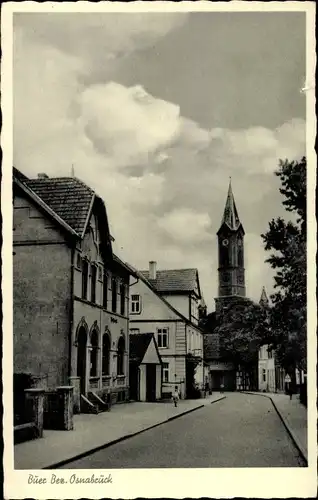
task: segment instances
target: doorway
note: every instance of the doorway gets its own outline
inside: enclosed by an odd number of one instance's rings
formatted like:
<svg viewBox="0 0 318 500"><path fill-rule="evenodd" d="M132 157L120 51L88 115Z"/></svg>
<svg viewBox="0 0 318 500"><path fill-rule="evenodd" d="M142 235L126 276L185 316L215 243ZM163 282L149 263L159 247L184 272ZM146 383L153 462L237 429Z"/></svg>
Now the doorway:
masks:
<svg viewBox="0 0 318 500"><path fill-rule="evenodd" d="M86 365L87 343L87 330L82 326L79 330L78 334L77 357L77 375L80 379L80 392L85 395L86 389Z"/></svg>
<svg viewBox="0 0 318 500"><path fill-rule="evenodd" d="M146 367L146 401L148 402L152 402L156 401L156 365L154 364L147 364Z"/></svg>

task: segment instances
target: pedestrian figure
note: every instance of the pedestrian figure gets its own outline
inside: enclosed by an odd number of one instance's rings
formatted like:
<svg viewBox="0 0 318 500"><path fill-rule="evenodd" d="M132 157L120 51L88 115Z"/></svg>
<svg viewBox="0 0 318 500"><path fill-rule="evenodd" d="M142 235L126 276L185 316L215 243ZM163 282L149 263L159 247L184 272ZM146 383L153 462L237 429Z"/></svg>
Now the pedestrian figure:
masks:
<svg viewBox="0 0 318 500"><path fill-rule="evenodd" d="M220 393L223 394L224 390L224 384L223 382L220 386Z"/></svg>
<svg viewBox="0 0 318 500"><path fill-rule="evenodd" d="M173 399L172 397L174 404L174 405L176 408L178 404L179 396L178 387L175 387L175 390L173 394Z"/></svg>
<svg viewBox="0 0 318 500"><path fill-rule="evenodd" d="M290 400L292 400L293 393L293 389L292 388L290 384L289 391Z"/></svg>
<svg viewBox="0 0 318 500"><path fill-rule="evenodd" d="M208 395L209 391L209 385L207 381L205 384L205 397Z"/></svg>

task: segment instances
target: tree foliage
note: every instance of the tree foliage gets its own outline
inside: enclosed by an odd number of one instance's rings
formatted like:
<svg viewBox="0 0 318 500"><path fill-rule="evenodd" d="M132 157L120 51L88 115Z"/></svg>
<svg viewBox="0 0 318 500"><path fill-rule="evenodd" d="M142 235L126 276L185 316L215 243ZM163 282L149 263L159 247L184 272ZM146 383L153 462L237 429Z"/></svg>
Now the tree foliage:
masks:
<svg viewBox="0 0 318 500"><path fill-rule="evenodd" d="M268 325L268 309L250 301L244 301L234 304L230 304L225 308L221 312L215 332L219 334L220 338L220 350L221 356L238 365L244 365L245 367L249 365L254 366L257 359L258 351L261 345L267 342L269 334Z"/></svg>
<svg viewBox="0 0 318 500"><path fill-rule="evenodd" d="M280 191L284 198L283 204L287 211L294 215L294 221L286 221L280 217L271 221L267 232L261 235L265 244L265 250L271 251L270 257L266 260L275 271L274 282L275 292L271 297L273 304L271 309L270 320L272 334L271 338L279 360L286 370L291 370L296 366L302 369L306 367L307 294L306 293L306 158L304 157L298 162L280 161L278 170L274 174L280 178L281 184Z"/></svg>

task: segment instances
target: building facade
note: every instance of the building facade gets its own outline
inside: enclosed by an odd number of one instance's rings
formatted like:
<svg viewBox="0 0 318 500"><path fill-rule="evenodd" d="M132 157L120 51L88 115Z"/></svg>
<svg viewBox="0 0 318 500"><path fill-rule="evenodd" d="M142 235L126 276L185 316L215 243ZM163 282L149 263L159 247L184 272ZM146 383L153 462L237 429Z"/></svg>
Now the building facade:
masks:
<svg viewBox="0 0 318 500"><path fill-rule="evenodd" d="M91 392L107 397L114 402L127 400L128 396L129 380L129 343L128 322L130 269L113 254L105 203L95 192L76 178L52 178L42 175L37 179L30 179L14 168L13 183L13 321L14 345L14 374L29 374L38 386L50 388L63 385L74 385L76 411L80 410L82 396L89 399Z"/></svg>
<svg viewBox="0 0 318 500"><path fill-rule="evenodd" d="M178 386L182 398L190 397L193 389L192 384L193 380L198 389L202 389L204 382L203 349L203 333L198 324L201 294L197 269L165 270L157 271L155 262L150 262L148 271L139 271L139 279L130 288L130 334L154 333L162 361L163 379L162 391L165 398L174 391L175 386Z"/></svg>

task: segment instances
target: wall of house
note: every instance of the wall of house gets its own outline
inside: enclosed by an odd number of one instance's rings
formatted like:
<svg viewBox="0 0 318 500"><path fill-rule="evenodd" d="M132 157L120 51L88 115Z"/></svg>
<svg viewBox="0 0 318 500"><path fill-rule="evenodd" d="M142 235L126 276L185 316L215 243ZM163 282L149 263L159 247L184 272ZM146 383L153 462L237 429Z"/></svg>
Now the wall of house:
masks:
<svg viewBox="0 0 318 500"><path fill-rule="evenodd" d="M275 362L274 357L269 355L268 351L268 347L269 346L265 345L260 348L259 352L258 373L258 387L260 391L275 392L276 388L275 371Z"/></svg>
<svg viewBox="0 0 318 500"><path fill-rule="evenodd" d="M128 318L129 296L129 277L126 271L122 270L110 262L104 262L102 256L99 251L101 239L98 226L98 215L94 209L83 240L74 253L74 301L72 343L72 376L77 376L77 333L81 325L85 325L88 333L88 340L86 354L86 392L93 391L100 394L111 393L114 403L119 392L128 391L129 383L129 323ZM90 334L95 328L98 333L98 351L97 374L93 378L90 374ZM109 335L111 340L109 375L102 374L102 353L103 336L106 331ZM117 370L117 361L118 343L121 336L125 339L124 375L118 375ZM83 259L87 260L89 267L87 287L87 299L82 297L82 265ZM95 300L92 302L92 265L97 267L95 293ZM116 279L116 313L112 309L112 278ZM123 315L121 309L120 284L125 286L125 303ZM107 273L107 296L106 305L104 302L104 272Z"/></svg>
<svg viewBox="0 0 318 500"><path fill-rule="evenodd" d="M141 311L138 313L133 313L130 309L130 318L131 326L133 329L136 325L133 324L137 321L150 320L173 320L178 319L178 315L171 310L141 279L135 284L135 278L132 278L132 283L133 283L130 287L130 299L132 295L140 295L141 299Z"/></svg>
<svg viewBox="0 0 318 500"><path fill-rule="evenodd" d="M168 302L181 314L188 319L190 319L190 302L189 295L187 294L179 295L175 294L171 295L162 294L162 297Z"/></svg>
<svg viewBox="0 0 318 500"><path fill-rule="evenodd" d="M13 215L13 331L14 345L14 373L29 373L42 378L42 385L52 387L67 383L69 370L69 352L71 297L71 250L65 243L64 236L51 221L47 219L25 195L15 191Z"/></svg>
<svg viewBox="0 0 318 500"><path fill-rule="evenodd" d="M161 365L157 365L156 368L156 398L157 400L161 399L162 385L162 369Z"/></svg>
<svg viewBox="0 0 318 500"><path fill-rule="evenodd" d="M140 365L139 369L140 371L140 376L139 380L140 382L139 389L140 401L146 401L146 365Z"/></svg>

